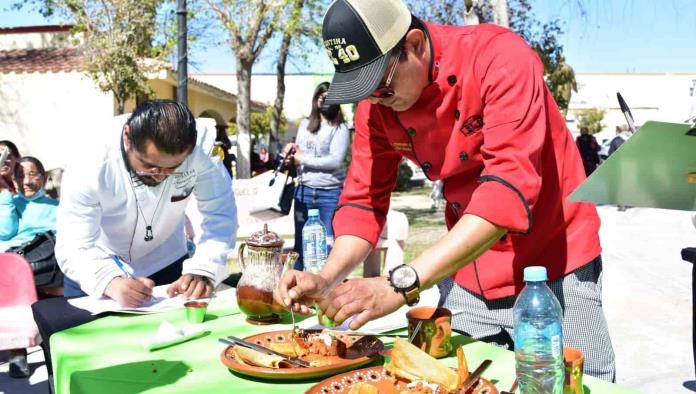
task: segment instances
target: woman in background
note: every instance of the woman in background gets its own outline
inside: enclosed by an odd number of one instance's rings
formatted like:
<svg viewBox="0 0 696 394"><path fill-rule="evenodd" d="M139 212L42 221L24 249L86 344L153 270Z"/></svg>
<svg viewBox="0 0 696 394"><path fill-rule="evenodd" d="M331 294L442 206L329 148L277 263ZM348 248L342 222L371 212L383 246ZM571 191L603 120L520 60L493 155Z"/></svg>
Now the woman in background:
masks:
<svg viewBox="0 0 696 394"><path fill-rule="evenodd" d="M0 154L5 148L9 149L9 154L4 162L5 163L0 163L0 193L4 192L8 192L12 195L16 194L17 190L13 180L13 174L16 163L21 156L15 144L8 140L2 140L0 143ZM1 200L4 197L0 197Z"/></svg>
<svg viewBox="0 0 696 394"><path fill-rule="evenodd" d="M44 168L41 162L33 157L28 156L20 159L14 167L14 176L19 192L13 196L6 192L0 193L0 211L4 220L0 220L0 253L12 247L19 246L33 239L35 235L47 231L56 231L56 209L59 202L46 196L44 192L44 186L46 178ZM30 371L27 361L27 349L11 349L9 360L9 373L12 378L25 378L30 376ZM62 283L62 273L54 281Z"/></svg>
<svg viewBox="0 0 696 394"><path fill-rule="evenodd" d="M59 201L46 196L44 189L46 178L44 167L38 159L26 155L17 162L14 173L19 192L11 198L0 198L0 211L7 214L4 220L0 221L0 253L12 247L19 246L33 239L35 235L48 231L56 232L56 209Z"/></svg>
<svg viewBox="0 0 696 394"><path fill-rule="evenodd" d="M298 169L298 186L295 193L294 221L295 229L295 239L294 250L300 254L294 269L303 270L302 231L309 209L319 209L320 218L327 230L327 244L330 248L333 243L332 218L342 191L345 175L345 159L350 140L349 131L346 125L339 105L323 105L329 83L324 81L315 88L310 115L300 123L295 143L289 144L284 149L284 156L294 147L294 162Z"/></svg>

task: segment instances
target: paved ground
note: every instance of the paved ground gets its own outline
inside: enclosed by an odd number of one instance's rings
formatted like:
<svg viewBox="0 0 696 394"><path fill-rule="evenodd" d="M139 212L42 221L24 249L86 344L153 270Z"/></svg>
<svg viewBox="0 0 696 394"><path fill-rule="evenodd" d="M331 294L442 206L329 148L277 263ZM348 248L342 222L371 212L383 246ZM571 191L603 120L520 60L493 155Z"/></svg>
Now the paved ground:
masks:
<svg viewBox="0 0 696 394"><path fill-rule="evenodd" d="M647 393L688 393L696 390L694 382L694 368L691 349L691 264L681 261L680 249L687 246L696 246L696 231L687 212L635 208L619 213L614 206L598 207L602 221L601 237L603 246L604 270L604 294L605 310L616 354L618 382ZM41 352L34 348L29 358L34 373L29 380L11 380L7 374L6 353L0 352L0 393L19 394L47 393L46 372ZM425 208L431 206L428 198L409 196L395 199L393 207Z"/></svg>

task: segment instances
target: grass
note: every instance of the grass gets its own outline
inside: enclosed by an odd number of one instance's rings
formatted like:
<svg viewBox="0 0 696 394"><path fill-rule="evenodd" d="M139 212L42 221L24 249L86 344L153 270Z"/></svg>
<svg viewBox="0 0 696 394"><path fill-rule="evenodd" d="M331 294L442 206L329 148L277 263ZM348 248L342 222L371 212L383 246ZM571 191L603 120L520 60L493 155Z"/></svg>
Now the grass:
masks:
<svg viewBox="0 0 696 394"><path fill-rule="evenodd" d="M446 233L446 229L444 215L442 208L433 210L430 206L429 195L432 188L423 186L411 189L404 192L396 192L392 194L392 205L398 207L395 209L407 215L409 223L409 235L405 244L404 259L404 263L408 263L429 247ZM353 277L362 276L363 268L361 263L351 275Z"/></svg>
<svg viewBox="0 0 696 394"><path fill-rule="evenodd" d="M395 206L397 210L406 214L409 222L409 235L405 244L404 259L404 263L408 263L420 254L446 233L446 228L442 208L438 209L431 209L430 204L429 195L431 191L430 187L423 186L414 188L403 192L394 192L392 195L392 206ZM359 264L350 276L353 277L361 277L363 273L363 265ZM228 261L230 273L238 269L233 261ZM237 242L243 242L247 238L240 238Z"/></svg>

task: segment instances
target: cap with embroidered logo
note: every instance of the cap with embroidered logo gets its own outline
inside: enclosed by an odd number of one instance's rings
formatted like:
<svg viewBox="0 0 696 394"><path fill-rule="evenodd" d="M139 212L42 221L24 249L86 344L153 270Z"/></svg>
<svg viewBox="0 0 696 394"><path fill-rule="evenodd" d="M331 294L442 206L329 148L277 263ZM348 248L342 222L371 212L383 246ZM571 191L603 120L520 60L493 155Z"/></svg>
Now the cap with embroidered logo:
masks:
<svg viewBox="0 0 696 394"><path fill-rule="evenodd" d="M378 87L385 73L392 51L406 33L411 25L411 13L401 0L335 0L329 7L324 17L322 33L324 46L336 70L324 104L339 104L356 102L366 98Z"/></svg>

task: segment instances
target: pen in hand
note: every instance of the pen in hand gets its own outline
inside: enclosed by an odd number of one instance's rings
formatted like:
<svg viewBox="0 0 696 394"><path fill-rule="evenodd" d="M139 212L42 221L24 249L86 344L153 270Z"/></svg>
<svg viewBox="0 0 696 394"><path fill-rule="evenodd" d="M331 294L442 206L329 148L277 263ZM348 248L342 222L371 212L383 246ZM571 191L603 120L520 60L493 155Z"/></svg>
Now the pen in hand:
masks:
<svg viewBox="0 0 696 394"><path fill-rule="evenodd" d="M113 255L111 256L113 260L119 268L125 275L125 277L129 279L134 278L134 273L131 267L128 266L124 264L124 262L117 256Z"/></svg>

